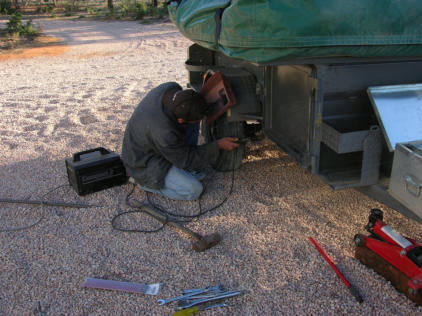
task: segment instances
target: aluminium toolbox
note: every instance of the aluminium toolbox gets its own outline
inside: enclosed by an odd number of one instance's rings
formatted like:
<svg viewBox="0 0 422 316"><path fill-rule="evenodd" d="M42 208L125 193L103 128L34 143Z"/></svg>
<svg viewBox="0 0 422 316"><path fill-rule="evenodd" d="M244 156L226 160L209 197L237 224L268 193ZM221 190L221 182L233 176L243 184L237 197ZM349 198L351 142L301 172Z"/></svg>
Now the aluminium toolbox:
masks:
<svg viewBox="0 0 422 316"><path fill-rule="evenodd" d="M70 158L66 158L65 161L69 183L79 195L84 195L95 192L115 186L123 184L127 182L127 177L124 165L119 155L102 147L96 148L76 153Z"/></svg>
<svg viewBox="0 0 422 316"><path fill-rule="evenodd" d="M389 151L394 154L389 185L389 194L404 205L420 219L422 219L422 119L421 111L422 107L422 83L410 84L372 87L368 87L368 94L373 106L375 114L377 115Z"/></svg>
<svg viewBox="0 0 422 316"><path fill-rule="evenodd" d="M389 186L390 194L414 212L418 217L422 218L422 140L408 143L400 143L396 145L391 176Z"/></svg>

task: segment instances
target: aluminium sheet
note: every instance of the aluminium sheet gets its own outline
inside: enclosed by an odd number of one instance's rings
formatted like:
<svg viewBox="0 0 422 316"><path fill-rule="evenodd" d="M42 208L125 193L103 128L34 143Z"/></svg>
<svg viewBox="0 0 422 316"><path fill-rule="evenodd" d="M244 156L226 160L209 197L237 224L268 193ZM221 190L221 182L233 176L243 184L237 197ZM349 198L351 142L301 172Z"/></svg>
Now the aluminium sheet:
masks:
<svg viewBox="0 0 422 316"><path fill-rule="evenodd" d="M394 151L396 144L422 140L422 83L418 84L400 85L389 86L369 87L367 91L374 109L379 121L390 151Z"/></svg>

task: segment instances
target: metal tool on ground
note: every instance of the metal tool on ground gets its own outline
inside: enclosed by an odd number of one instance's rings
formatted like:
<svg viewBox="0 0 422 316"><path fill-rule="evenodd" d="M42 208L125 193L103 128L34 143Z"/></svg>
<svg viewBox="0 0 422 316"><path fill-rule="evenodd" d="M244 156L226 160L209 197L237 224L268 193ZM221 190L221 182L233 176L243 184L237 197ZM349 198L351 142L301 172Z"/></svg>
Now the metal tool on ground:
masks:
<svg viewBox="0 0 422 316"><path fill-rule="evenodd" d="M188 308L204 303L217 300L233 297L238 295L243 294L243 291L228 291L226 292L222 292L215 295L210 295L206 297L204 296L203 298L197 297L196 298L192 297L184 302L181 302L181 305L177 306L175 309L180 310Z"/></svg>
<svg viewBox="0 0 422 316"><path fill-rule="evenodd" d="M205 288L200 288L186 289L182 291L182 294L188 294L194 292L203 291L208 289L211 287L203 287ZM220 285L216 285L215 288L218 289L222 289L222 286Z"/></svg>
<svg viewBox="0 0 422 316"><path fill-rule="evenodd" d="M311 237L308 238L311 242L320 253L337 275L342 281L349 290L350 292L355 298L359 303L363 303L363 299L356 288L352 285L340 271L316 241Z"/></svg>
<svg viewBox="0 0 422 316"><path fill-rule="evenodd" d="M418 305L422 305L422 245L418 243L414 240L403 236L399 233L383 222L383 212L378 209L372 209L369 216L369 221L365 228L370 233L370 237L360 234L355 235L354 240L356 245L355 256L365 265L371 268L391 282L395 288L404 294Z"/></svg>
<svg viewBox="0 0 422 316"><path fill-rule="evenodd" d="M87 278L82 285L84 287L103 289L131 292L149 295L158 295L160 291L160 287L161 287L160 283L150 284L143 284L132 282L123 282L111 280L107 280L94 278Z"/></svg>
<svg viewBox="0 0 422 316"><path fill-rule="evenodd" d="M229 306L225 303L220 303L222 304L216 304L209 306L196 306L178 311L172 314L172 316L188 316L197 313L197 312L215 308L224 307L225 307Z"/></svg>
<svg viewBox="0 0 422 316"><path fill-rule="evenodd" d="M203 236L189 229L178 223L171 221L165 216L161 214L152 208L134 199L130 200L134 206L140 209L149 215L162 223L173 227L185 233L195 240L192 244L192 249L198 252L202 252L218 244L221 240L220 234L216 233L211 234Z"/></svg>
<svg viewBox="0 0 422 316"><path fill-rule="evenodd" d="M175 308L181 312L173 314L175 315L190 315L198 311L208 309L213 307L217 307L228 306L224 304L219 304L211 306L206 307L206 306L197 307L197 305L203 304L208 302L221 300L243 294L242 290L227 291L223 291L223 290L221 285L212 286L203 288L198 288L183 290L182 295L167 299L163 299L157 300L158 305L162 305L173 302L179 301L179 305Z"/></svg>
<svg viewBox="0 0 422 316"><path fill-rule="evenodd" d="M156 302L160 305L164 305L171 302L176 301L182 300L200 295L214 293L220 293L222 290L221 285L215 285L217 286L203 288L187 290L187 292L183 291L183 295L167 299L160 299Z"/></svg>
<svg viewBox="0 0 422 316"><path fill-rule="evenodd" d="M57 201L46 201L36 200L16 199L4 198L0 198L0 202L3 203L24 204L40 205L51 206L65 207L76 208L82 208L99 207L99 205L82 204L78 203L73 203Z"/></svg>

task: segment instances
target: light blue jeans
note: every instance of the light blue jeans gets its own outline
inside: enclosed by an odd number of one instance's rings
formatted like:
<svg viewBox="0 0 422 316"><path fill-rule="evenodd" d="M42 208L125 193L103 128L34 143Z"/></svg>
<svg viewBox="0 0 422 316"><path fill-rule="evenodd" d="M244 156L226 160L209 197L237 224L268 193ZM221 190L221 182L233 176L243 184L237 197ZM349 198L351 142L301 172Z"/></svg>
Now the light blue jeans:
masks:
<svg viewBox="0 0 422 316"><path fill-rule="evenodd" d="M204 174L202 173L191 172L172 166L169 170L164 180L164 187L158 190L145 187L138 184L138 187L143 190L153 193L159 194L171 199L178 200L194 200L198 199L201 194L203 190L203 186L200 180L204 179Z"/></svg>
<svg viewBox="0 0 422 316"><path fill-rule="evenodd" d="M200 181L206 176L201 172L189 171L178 168L173 165L169 170L164 180L164 187L158 190L152 189L138 185L139 189L162 195L171 199L178 200L197 200L203 191L203 186ZM185 143L191 145L196 146L198 140L199 130L199 123L195 123L193 124L188 124L185 133Z"/></svg>

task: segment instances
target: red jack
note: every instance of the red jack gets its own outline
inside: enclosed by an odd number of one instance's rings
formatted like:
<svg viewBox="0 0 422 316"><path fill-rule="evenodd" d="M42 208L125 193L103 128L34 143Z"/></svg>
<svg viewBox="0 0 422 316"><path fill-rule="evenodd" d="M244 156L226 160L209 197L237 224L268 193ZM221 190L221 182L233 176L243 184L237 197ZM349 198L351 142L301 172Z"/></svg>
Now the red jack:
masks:
<svg viewBox="0 0 422 316"><path fill-rule="evenodd" d="M369 218L369 222L366 227L371 236L366 236L359 234L355 235L354 239L356 246L356 256L361 262L370 267L390 281L400 291L406 295L417 304L422 305L422 246L412 239L404 237L389 226L383 222L383 212L378 209L372 209Z"/></svg>

